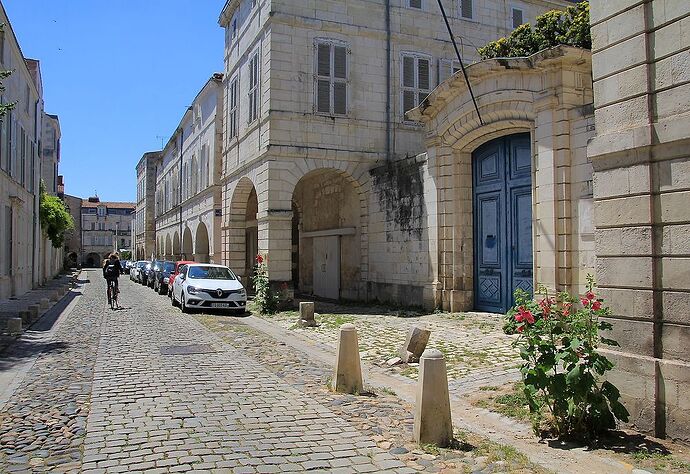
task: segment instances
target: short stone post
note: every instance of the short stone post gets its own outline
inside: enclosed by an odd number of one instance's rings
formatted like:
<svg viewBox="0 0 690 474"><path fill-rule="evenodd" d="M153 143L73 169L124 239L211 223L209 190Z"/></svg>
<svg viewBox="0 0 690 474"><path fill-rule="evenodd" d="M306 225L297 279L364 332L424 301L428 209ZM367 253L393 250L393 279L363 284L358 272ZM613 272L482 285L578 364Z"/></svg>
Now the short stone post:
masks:
<svg viewBox="0 0 690 474"><path fill-rule="evenodd" d="M7 319L7 329L10 334L17 334L21 333L22 329L22 318L14 317Z"/></svg>
<svg viewBox="0 0 690 474"><path fill-rule="evenodd" d="M424 326L412 326L409 331L405 342L399 351L400 358L404 363L418 362L427 345L431 332Z"/></svg>
<svg viewBox="0 0 690 474"><path fill-rule="evenodd" d="M428 349L421 355L418 387L414 417L413 435L416 442L422 444L433 444L440 447L448 447L453 439L451 413L446 368L444 357L440 351L435 349Z"/></svg>
<svg viewBox="0 0 690 474"><path fill-rule="evenodd" d="M333 391L353 394L361 392L363 388L360 359L356 329L353 324L345 323L340 328L340 333L337 350L337 358L332 385Z"/></svg>
<svg viewBox="0 0 690 474"><path fill-rule="evenodd" d="M299 302L299 310L300 318L299 322L300 326L307 327L315 327L317 324L314 317L314 302Z"/></svg>

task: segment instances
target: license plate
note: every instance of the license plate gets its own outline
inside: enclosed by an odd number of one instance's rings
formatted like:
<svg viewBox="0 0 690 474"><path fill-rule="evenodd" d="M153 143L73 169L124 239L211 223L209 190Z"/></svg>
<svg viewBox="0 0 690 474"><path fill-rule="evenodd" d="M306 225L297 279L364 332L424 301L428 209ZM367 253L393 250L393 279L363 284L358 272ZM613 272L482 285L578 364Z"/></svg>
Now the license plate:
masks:
<svg viewBox="0 0 690 474"><path fill-rule="evenodd" d="M227 303L213 303L212 302L211 307L216 308L229 308L231 304Z"/></svg>

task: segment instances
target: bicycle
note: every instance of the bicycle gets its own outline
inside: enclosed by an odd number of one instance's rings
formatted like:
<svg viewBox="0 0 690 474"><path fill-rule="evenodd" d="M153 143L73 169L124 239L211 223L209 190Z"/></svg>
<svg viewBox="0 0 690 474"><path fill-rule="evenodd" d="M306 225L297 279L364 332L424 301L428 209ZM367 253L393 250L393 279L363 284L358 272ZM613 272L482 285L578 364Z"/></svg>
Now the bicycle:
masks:
<svg viewBox="0 0 690 474"><path fill-rule="evenodd" d="M119 300L118 302L119 289L116 285L116 280L107 280L108 284L107 294L109 303L112 310L120 309Z"/></svg>

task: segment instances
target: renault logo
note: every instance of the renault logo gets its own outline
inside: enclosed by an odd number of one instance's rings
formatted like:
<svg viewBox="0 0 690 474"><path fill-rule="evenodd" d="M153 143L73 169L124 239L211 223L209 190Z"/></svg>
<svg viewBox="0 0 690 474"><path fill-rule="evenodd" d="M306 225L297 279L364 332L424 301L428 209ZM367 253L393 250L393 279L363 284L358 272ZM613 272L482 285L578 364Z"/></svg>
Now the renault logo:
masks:
<svg viewBox="0 0 690 474"><path fill-rule="evenodd" d="M217 289L217 295L218 297L222 297L223 293L223 290L221 289Z"/></svg>

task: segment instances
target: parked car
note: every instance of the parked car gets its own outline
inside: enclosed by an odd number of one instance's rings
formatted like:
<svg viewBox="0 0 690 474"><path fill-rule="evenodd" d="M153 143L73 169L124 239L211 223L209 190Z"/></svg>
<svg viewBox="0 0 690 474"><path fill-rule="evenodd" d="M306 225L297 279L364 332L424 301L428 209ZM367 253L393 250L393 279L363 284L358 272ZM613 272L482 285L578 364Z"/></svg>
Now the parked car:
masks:
<svg viewBox="0 0 690 474"><path fill-rule="evenodd" d="M139 282L139 272L143 264L148 263L145 261L135 261L137 262L132 262L130 268L130 280L137 282Z"/></svg>
<svg viewBox="0 0 690 474"><path fill-rule="evenodd" d="M170 274L175 270L175 262L171 261L164 261L159 265L159 269L155 272L154 277L154 285L153 287L156 292L162 295L168 293L168 286Z"/></svg>
<svg viewBox="0 0 690 474"><path fill-rule="evenodd" d="M141 284L146 285L147 272L150 267L151 263L147 261L138 261L137 264L137 268L136 281Z"/></svg>
<svg viewBox="0 0 690 474"><path fill-rule="evenodd" d="M173 272L169 275L168 290L168 296L172 298L172 289L174 280L181 270L183 266L187 264L191 264L195 263L194 261L182 260L175 262L175 266Z"/></svg>
<svg viewBox="0 0 690 474"><path fill-rule="evenodd" d="M155 273L160 270L160 267L163 261L157 260L152 260L150 266L147 271L146 286L153 288L155 279Z"/></svg>
<svg viewBox="0 0 690 474"><path fill-rule="evenodd" d="M129 265L130 261L128 260L121 260L121 273L124 274L129 272Z"/></svg>
<svg viewBox="0 0 690 474"><path fill-rule="evenodd" d="M226 266L211 264L191 263L183 266L181 272L174 280L172 292L172 306L179 305L184 313L196 308L221 309L244 312L246 308L247 292L234 273Z"/></svg>

